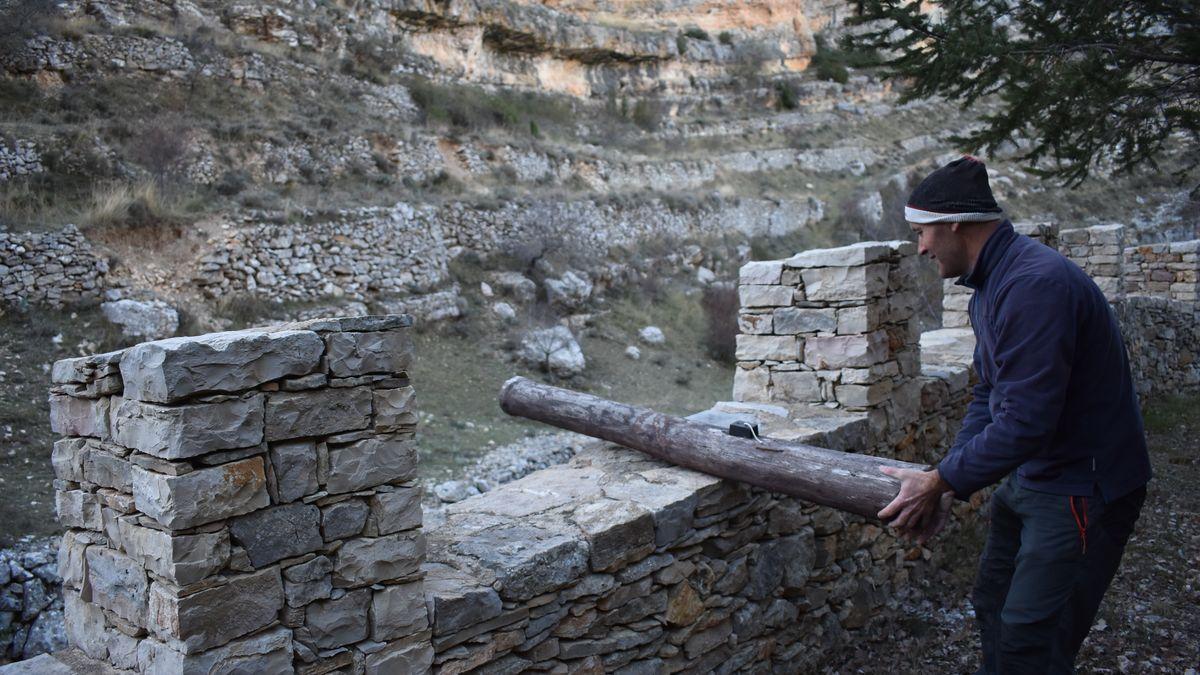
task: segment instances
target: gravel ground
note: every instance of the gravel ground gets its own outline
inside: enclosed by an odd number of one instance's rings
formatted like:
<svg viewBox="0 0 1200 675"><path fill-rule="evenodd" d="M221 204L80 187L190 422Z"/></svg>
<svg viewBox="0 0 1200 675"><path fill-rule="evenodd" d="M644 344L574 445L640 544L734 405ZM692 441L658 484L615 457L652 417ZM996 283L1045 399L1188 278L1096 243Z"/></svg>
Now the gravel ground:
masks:
<svg viewBox="0 0 1200 675"><path fill-rule="evenodd" d="M1116 578L1109 590L1092 630L1075 663L1079 673L1177 673L1195 675L1200 668L1200 488L1200 440L1200 395L1153 402L1146 419L1155 476L1148 489L1148 497ZM976 544L948 557L924 589L912 589L900 599L900 612L864 633L873 637L853 643L830 655L828 673L971 673L979 666L980 650L969 593L980 546Z"/></svg>

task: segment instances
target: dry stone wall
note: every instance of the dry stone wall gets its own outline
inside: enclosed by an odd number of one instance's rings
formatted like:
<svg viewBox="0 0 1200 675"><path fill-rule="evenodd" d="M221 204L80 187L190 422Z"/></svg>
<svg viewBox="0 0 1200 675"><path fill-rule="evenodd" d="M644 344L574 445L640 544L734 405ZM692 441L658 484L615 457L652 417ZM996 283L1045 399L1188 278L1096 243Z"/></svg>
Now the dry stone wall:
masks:
<svg viewBox="0 0 1200 675"><path fill-rule="evenodd" d="M1091 276L1110 301L1117 299L1123 295L1122 281L1123 253L1125 249L1125 227L1121 225L1104 225L1086 228L1062 230L1059 250Z"/></svg>
<svg viewBox="0 0 1200 675"><path fill-rule="evenodd" d="M44 168L41 162L41 156L34 142L19 139L11 142L0 141L0 183L22 176L42 172Z"/></svg>
<svg viewBox="0 0 1200 675"><path fill-rule="evenodd" d="M1136 389L1143 402L1151 397L1197 389L1200 384L1200 315L1197 304L1153 296L1130 295L1113 305L1122 329Z"/></svg>
<svg viewBox="0 0 1200 675"><path fill-rule="evenodd" d="M359 300L375 296L427 291L447 281L449 259L467 250L485 255L515 247L569 249L592 261L605 255L612 246L634 245L646 237L694 237L737 230L748 235L787 233L821 218L824 209L818 200L774 202L753 200L697 206L694 210L675 210L656 200L627 207L590 201L562 202L506 203L492 209L455 202L440 207L399 204L389 208L366 208L343 211L327 220L300 224L259 222L231 228L221 239L210 242L211 251L202 258L194 282L210 297L249 292L290 299L313 299L337 294Z"/></svg>
<svg viewBox="0 0 1200 675"><path fill-rule="evenodd" d="M439 673L526 671L647 673L763 671L802 672L818 668L823 648L843 640L886 610L892 590L920 575L921 562L875 523L671 465L625 449L593 442L564 465L544 470L446 507L445 522L429 532L426 590L433 613L434 668ZM965 409L971 373L961 358L936 358L922 368L917 341L910 331L913 245L902 242L875 243L811 252L783 261L752 263L741 270L744 305L759 331L740 343L744 364L762 374L734 386L742 401L724 402L693 418L722 427L734 419L756 419L766 436L925 462L942 452ZM869 386L883 381L892 384L891 404L855 389L838 391L838 386ZM870 279L841 297L825 282L829 277ZM787 387L785 377L808 371L816 380L806 389ZM803 319L789 316L788 307L814 311ZM789 320L823 323L793 331ZM786 321L778 331L764 332L778 316ZM840 334L837 312L848 311ZM772 349L762 355L745 350Z"/></svg>
<svg viewBox="0 0 1200 675"><path fill-rule="evenodd" d="M76 227L68 226L60 231L43 233L16 233L0 229L0 304L39 303L60 305L68 301L99 297L106 287L109 268L107 258L98 252Z"/></svg>
<svg viewBox="0 0 1200 675"><path fill-rule="evenodd" d="M1129 356L1136 389L1143 400L1163 393L1200 386L1200 366L1197 362L1200 336L1196 326L1200 308L1200 240L1125 247L1127 229L1121 224L1062 230L1056 238L1053 225L1041 224L1033 226L1017 226L1018 231L1053 245L1090 275L1108 298L1119 322ZM970 327L966 311L971 289L953 284L953 280L945 280L943 322L946 327Z"/></svg>
<svg viewBox="0 0 1200 675"><path fill-rule="evenodd" d="M0 659L19 660L65 647L66 641L63 629L63 606L55 554L58 544L57 537L24 539L11 549L0 550Z"/></svg>
<svg viewBox="0 0 1200 675"><path fill-rule="evenodd" d="M350 667L371 673L419 671L432 657L420 570L425 550L416 467L414 392L407 375L412 355L406 316L316 320L274 328L149 342L115 353L60 361L53 366L52 427L64 437L54 445L57 511L66 530L58 557L69 643L91 658L140 673L321 672Z"/></svg>
<svg viewBox="0 0 1200 675"><path fill-rule="evenodd" d="M1200 298L1200 240L1185 241L1133 247L1124 249L1124 285L1126 294L1153 295L1194 305Z"/></svg>

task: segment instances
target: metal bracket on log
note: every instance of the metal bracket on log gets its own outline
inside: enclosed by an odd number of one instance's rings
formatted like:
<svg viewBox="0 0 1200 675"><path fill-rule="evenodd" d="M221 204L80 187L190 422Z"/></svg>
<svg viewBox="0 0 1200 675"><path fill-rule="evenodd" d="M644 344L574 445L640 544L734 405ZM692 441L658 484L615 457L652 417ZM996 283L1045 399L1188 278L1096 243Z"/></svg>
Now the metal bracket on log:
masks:
<svg viewBox="0 0 1200 675"><path fill-rule="evenodd" d="M672 463L719 477L739 481L873 519L899 493L899 481L879 472L880 465L919 470L927 467L897 460L844 452L774 439L754 440L732 436L720 428L562 388L541 384L519 376L506 381L500 392L500 407L509 415L523 417L625 446Z"/></svg>

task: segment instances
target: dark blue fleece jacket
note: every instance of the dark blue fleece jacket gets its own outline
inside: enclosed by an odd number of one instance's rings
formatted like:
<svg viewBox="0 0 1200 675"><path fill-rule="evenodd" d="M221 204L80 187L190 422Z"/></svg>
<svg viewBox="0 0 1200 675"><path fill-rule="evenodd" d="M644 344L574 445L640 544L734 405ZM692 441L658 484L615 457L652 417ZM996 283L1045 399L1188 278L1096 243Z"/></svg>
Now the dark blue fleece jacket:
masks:
<svg viewBox="0 0 1200 675"><path fill-rule="evenodd" d="M961 500L1016 470L1021 486L1049 493L1089 497L1097 493L1108 502L1146 484L1151 474L1142 421L1125 349L1115 315L1099 288L1080 268L1053 249L1015 232L1010 222L1004 221L986 242L973 269L957 282L975 290L968 307L976 341L974 360L979 379L960 433L937 469Z"/></svg>

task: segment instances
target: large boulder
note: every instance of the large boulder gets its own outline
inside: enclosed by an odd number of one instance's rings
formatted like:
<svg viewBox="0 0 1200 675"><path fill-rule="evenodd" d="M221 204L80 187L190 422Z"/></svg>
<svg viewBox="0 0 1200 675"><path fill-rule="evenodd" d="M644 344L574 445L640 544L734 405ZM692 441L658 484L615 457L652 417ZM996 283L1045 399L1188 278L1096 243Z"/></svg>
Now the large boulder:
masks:
<svg viewBox="0 0 1200 675"><path fill-rule="evenodd" d="M528 332L522 341L518 354L520 360L530 366L563 378L573 377L583 372L586 362L580 346L566 326L556 326L552 328Z"/></svg>
<svg viewBox="0 0 1200 675"><path fill-rule="evenodd" d="M158 300L144 301L122 299L101 303L101 309L105 317L111 322L120 326L123 334L127 337L154 340L172 336L178 328L179 318L177 311L166 303Z"/></svg>

